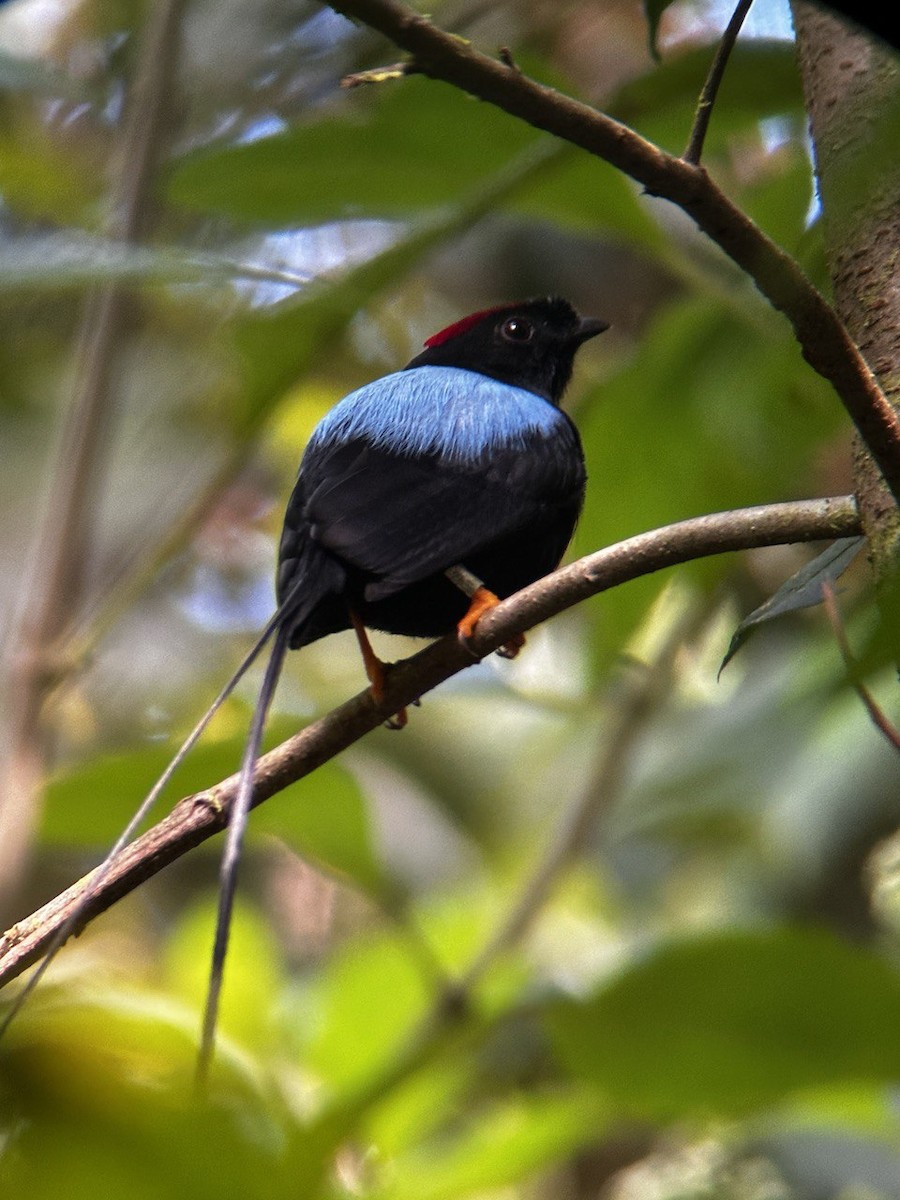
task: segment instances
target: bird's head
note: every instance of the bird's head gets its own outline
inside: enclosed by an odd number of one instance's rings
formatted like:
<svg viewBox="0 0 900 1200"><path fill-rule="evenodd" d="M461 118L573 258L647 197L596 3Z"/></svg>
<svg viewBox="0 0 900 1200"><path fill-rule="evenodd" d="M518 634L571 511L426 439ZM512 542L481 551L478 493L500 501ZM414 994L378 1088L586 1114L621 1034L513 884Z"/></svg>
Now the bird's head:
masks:
<svg viewBox="0 0 900 1200"><path fill-rule="evenodd" d="M451 366L471 370L535 393L555 404L559 403L571 376L574 356L580 345L608 328L608 323L597 319L581 317L567 300L557 297L547 297L480 311L462 319L429 338L425 343L425 349L408 364L406 369L428 366Z"/></svg>

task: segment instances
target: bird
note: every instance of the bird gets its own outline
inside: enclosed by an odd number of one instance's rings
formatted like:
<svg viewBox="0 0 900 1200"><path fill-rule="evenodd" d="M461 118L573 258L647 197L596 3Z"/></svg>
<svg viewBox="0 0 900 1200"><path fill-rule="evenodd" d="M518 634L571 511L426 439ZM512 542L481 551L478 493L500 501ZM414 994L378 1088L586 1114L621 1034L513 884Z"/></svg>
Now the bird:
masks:
<svg viewBox="0 0 900 1200"><path fill-rule="evenodd" d="M578 347L608 327L604 321L581 318L566 299L550 297L475 312L431 337L406 367L351 392L320 421L308 442L285 514L276 585L288 647L295 650L331 633L354 628L362 643L365 628L422 638L440 637L455 626L467 637L484 609L555 569L567 547L582 507L587 474L577 429L560 407ZM375 695L384 690L373 657L362 645ZM446 573L460 566L480 585L469 589Z"/></svg>
<svg viewBox="0 0 900 1200"><path fill-rule="evenodd" d="M219 908L197 1072L204 1079L211 1059L241 845L252 799L253 773L267 713L287 651L352 628L356 632L374 699L384 698L384 668L368 641L366 629L432 639L454 630L467 641L485 610L556 568L565 552L582 509L587 476L578 429L560 406L580 345L609 328L604 320L582 317L564 297L548 296L476 311L426 339L423 350L402 369L377 379L343 397L319 422L307 443L285 514L278 557L273 644L248 735L220 871ZM510 656L520 648L518 640L504 649Z"/></svg>
<svg viewBox="0 0 900 1200"><path fill-rule="evenodd" d="M253 798L254 774L266 718L287 652L341 631L355 630L374 700L384 698L385 668L369 644L367 629L431 639L455 631L464 642L470 639L481 615L500 601L552 571L561 561L582 509L586 484L584 455L576 427L560 406L579 347L608 328L607 321L582 317L565 298L550 296L479 310L435 333L404 368L372 381L345 396L318 422L306 446L285 514L278 556L275 612L251 650L190 735L94 875L94 890L222 702L271 640L271 648L247 736L220 869L219 897L208 989L197 1058L197 1081L204 1088L212 1057L241 849ZM34 984L77 921L77 910L52 944L30 984ZM521 647L521 637L501 648L510 657ZM403 712L392 723L400 728L406 720Z"/></svg>

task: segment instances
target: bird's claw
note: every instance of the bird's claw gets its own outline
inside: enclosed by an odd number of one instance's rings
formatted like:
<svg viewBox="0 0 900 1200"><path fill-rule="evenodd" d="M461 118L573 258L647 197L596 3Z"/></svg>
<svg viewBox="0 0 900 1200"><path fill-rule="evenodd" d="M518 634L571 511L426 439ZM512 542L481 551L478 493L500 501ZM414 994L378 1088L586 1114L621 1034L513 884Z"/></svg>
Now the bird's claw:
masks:
<svg viewBox="0 0 900 1200"><path fill-rule="evenodd" d="M504 659L509 660L515 659L526 643L525 635L517 634L501 646L500 646L496 652L498 656Z"/></svg>
<svg viewBox="0 0 900 1200"><path fill-rule="evenodd" d="M464 646L475 659L480 658L470 646L470 640L475 631L478 621L482 616L500 603L500 598L481 585L472 595L470 606L464 617L459 622L457 627L459 643ZM504 659L514 659L525 645L525 636L517 633L497 650L497 654Z"/></svg>
<svg viewBox="0 0 900 1200"><path fill-rule="evenodd" d="M406 727L408 720L405 706L384 722L384 728L394 731L398 731Z"/></svg>

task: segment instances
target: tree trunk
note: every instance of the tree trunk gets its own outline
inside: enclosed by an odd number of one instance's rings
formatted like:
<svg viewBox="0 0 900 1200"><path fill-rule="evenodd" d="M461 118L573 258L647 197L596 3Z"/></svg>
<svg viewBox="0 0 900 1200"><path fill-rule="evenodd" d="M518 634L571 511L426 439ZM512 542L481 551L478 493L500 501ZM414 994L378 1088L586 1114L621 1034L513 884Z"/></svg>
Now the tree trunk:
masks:
<svg viewBox="0 0 900 1200"><path fill-rule="evenodd" d="M895 409L900 403L900 156L896 151L900 126L900 71L897 57L890 49L834 13L803 0L792 3L799 59L815 156L827 256L837 310ZM877 576L884 581L896 570L900 551L900 514L865 448L857 441L855 460L857 494Z"/></svg>

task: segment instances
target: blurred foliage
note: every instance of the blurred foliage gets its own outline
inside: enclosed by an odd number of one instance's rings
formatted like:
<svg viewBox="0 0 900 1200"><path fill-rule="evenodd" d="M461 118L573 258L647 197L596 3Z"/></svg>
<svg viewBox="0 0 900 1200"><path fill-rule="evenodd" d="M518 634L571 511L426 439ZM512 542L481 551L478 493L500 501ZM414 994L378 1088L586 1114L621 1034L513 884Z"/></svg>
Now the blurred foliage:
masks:
<svg viewBox="0 0 900 1200"><path fill-rule="evenodd" d="M716 673L737 624L815 553L787 548L702 562L621 588L534 632L517 662L482 664L425 698L402 735L381 731L254 813L224 994L221 1036L209 1097L197 1097L191 1082L214 918L216 846L202 847L116 907L63 953L0 1046L0 1196L380 1199L881 1200L900 1196L897 1030L900 1019L900 863L897 760L865 717L819 613L794 611L758 632L717 683ZM46 706L55 749L35 861L15 918L64 887L108 846L270 611L274 539L302 446L317 418L346 390L409 359L427 335L463 312L528 293L560 292L613 326L580 360L568 402L584 437L591 484L573 555L696 513L850 488L847 421L829 388L805 365L784 321L674 210L607 168L446 87L416 78L346 93L340 76L397 57L373 35L304 0L188 4L169 158L154 187L154 238L138 249L106 238L106 206L143 10L129 1L85 0L49 12L35 0L0 7L0 471L0 604L13 611L58 411L66 405L81 296L94 283L127 283L130 315L117 356L110 473L95 512L87 597L73 611L70 670ZM700 1L636 4L438 4L434 16L480 46L507 45L530 73L599 104L671 150L683 146L723 11ZM739 44L712 119L706 166L754 219L826 286L797 72L781 12L760 3L761 33ZM338 636L292 656L268 735L275 742L363 686L353 638ZM201 789L236 770L257 676L253 671L171 784L171 797ZM895 675L872 646L878 631L859 562L840 585L851 642L870 651L869 688L897 720ZM535 891L542 864L573 812L600 814L544 897ZM872 124L870 161L897 161L894 117ZM528 928L507 924L524 896ZM412 647L381 637L387 658Z"/></svg>

